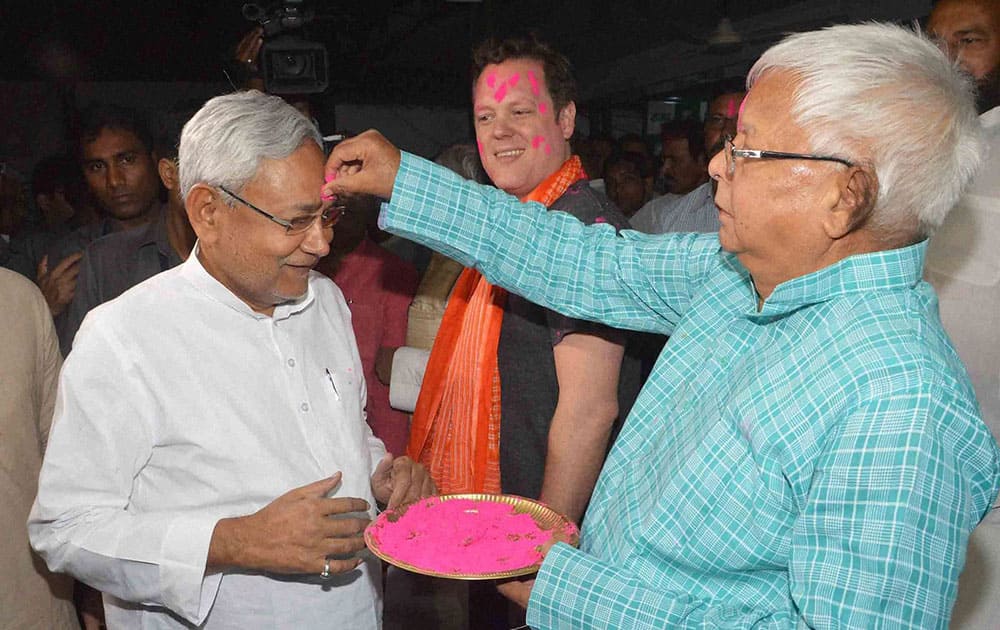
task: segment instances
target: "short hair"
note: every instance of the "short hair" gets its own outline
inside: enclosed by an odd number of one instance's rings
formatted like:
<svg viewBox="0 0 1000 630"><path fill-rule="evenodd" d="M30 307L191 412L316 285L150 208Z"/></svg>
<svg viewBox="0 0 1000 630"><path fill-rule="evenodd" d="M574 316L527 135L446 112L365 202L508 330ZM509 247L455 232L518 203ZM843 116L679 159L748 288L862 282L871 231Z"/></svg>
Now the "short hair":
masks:
<svg viewBox="0 0 1000 630"><path fill-rule="evenodd" d="M77 126L76 142L78 155L82 156L84 146L96 140L105 129L123 130L131 133L137 137L148 152L152 152L154 147L153 138L147 118L143 113L134 108L108 103L94 103L80 113Z"/></svg>
<svg viewBox="0 0 1000 630"><path fill-rule="evenodd" d="M656 167L652 159L646 155L637 152L616 150L608 159L605 163L604 168L606 174L611 167L620 163L630 164L635 167L637 174L643 179L656 176Z"/></svg>
<svg viewBox="0 0 1000 630"><path fill-rule="evenodd" d="M485 184L489 182L476 147L470 144L455 144L446 148L439 153L434 161L467 179L478 183Z"/></svg>
<svg viewBox="0 0 1000 630"><path fill-rule="evenodd" d="M637 143L641 145L648 154L649 150L649 144L645 137L637 133L631 132L623 134L621 137L619 137L616 143L616 148L619 150L623 150L624 145L628 143Z"/></svg>
<svg viewBox="0 0 1000 630"><path fill-rule="evenodd" d="M184 126L178 150L181 195L184 199L195 185L202 182L239 192L255 176L262 159L282 160L286 158L307 142L312 141L322 148L322 139L318 130L307 117L279 97L264 94L254 89L211 98Z"/></svg>
<svg viewBox="0 0 1000 630"><path fill-rule="evenodd" d="M748 89L768 71L790 71L798 80L792 102L792 116L808 136L812 151L864 163L873 168L879 181L878 195L868 221L870 227L886 239L929 237L941 223L979 167L985 144L975 108L973 83L923 34L894 24L866 23L828 27L822 30L792 35L767 50L751 69L747 79Z"/></svg>
<svg viewBox="0 0 1000 630"><path fill-rule="evenodd" d="M682 139L687 141L689 154L696 160L706 155L703 122L691 119L665 122L661 126L661 139L664 145L669 141Z"/></svg>
<svg viewBox="0 0 1000 630"><path fill-rule="evenodd" d="M539 39L533 34L523 37L513 37L502 39L491 37L479 44L473 52L473 86L487 65L497 64L514 59L529 59L542 63L546 87L553 100L553 115L557 117L564 107L577 99L577 86L572 74L572 66L567 58Z"/></svg>

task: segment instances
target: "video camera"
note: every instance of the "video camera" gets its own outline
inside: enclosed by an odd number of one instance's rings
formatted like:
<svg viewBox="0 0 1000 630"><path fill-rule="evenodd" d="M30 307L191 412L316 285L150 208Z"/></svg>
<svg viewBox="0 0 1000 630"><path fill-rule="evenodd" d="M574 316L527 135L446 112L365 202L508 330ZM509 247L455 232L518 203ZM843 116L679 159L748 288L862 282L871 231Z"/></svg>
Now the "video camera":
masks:
<svg viewBox="0 0 1000 630"><path fill-rule="evenodd" d="M277 94L303 94L322 93L328 86L328 67L326 47L321 43L307 40L304 35L304 26L313 20L314 12L304 6L304 0L283 0L265 8L253 3L244 4L241 11L245 19L259 23L263 29L264 43L259 54L259 64L266 92Z"/></svg>

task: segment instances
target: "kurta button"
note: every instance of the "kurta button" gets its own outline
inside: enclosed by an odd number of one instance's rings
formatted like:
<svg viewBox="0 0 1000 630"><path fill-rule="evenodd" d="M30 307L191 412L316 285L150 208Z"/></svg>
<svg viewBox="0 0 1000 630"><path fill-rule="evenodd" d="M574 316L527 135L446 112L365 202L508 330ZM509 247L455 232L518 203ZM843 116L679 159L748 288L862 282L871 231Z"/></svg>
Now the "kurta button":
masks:
<svg viewBox="0 0 1000 630"><path fill-rule="evenodd" d="M289 358L287 361L287 365L290 367L294 367L295 366L295 362L294 358Z"/></svg>
<svg viewBox="0 0 1000 630"><path fill-rule="evenodd" d="M300 407L303 412L307 412L309 409L309 404L305 402L303 402L300 406Z"/></svg>

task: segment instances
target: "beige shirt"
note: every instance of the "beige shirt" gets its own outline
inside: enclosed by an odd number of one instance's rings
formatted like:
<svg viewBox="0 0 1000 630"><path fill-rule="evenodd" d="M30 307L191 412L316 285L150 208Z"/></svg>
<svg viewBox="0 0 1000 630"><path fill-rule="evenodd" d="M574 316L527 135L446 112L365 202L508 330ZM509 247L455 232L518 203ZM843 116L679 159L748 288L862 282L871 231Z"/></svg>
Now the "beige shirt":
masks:
<svg viewBox="0 0 1000 630"><path fill-rule="evenodd" d="M50 574L29 547L26 523L36 492L39 471L52 417L58 376L61 360L52 319L43 297L36 287L22 275L0 268L0 418L0 567L0 630L51 629L79 628L72 603L72 580L67 576Z"/></svg>
<svg viewBox="0 0 1000 630"><path fill-rule="evenodd" d="M1000 241L1000 122L1000 106L979 116L986 131L989 151L982 168L966 193L930 240L925 266L925 277L935 288L939 297L941 319L970 375L984 419L996 438L1000 438ZM950 626L951 630L996 630L1000 616L1000 509L995 507L972 533L967 550L966 565L959 581L959 589Z"/></svg>
<svg viewBox="0 0 1000 630"><path fill-rule="evenodd" d="M972 381L984 420L993 432L995 438L1000 439L1000 106L980 115L986 132L989 150L982 168L966 193L930 240L925 265L925 277L934 287L939 297L941 320L967 370Z"/></svg>

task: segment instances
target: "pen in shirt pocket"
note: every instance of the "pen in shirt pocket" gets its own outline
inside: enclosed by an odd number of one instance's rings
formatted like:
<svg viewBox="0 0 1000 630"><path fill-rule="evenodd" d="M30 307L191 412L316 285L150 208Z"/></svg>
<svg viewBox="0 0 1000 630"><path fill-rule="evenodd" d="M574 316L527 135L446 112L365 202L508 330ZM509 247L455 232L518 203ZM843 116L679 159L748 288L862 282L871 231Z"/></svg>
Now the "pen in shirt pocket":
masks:
<svg viewBox="0 0 1000 630"><path fill-rule="evenodd" d="M335 380L329 368L325 368L325 372L333 390L335 397L338 401L342 399L341 398Z"/></svg>

